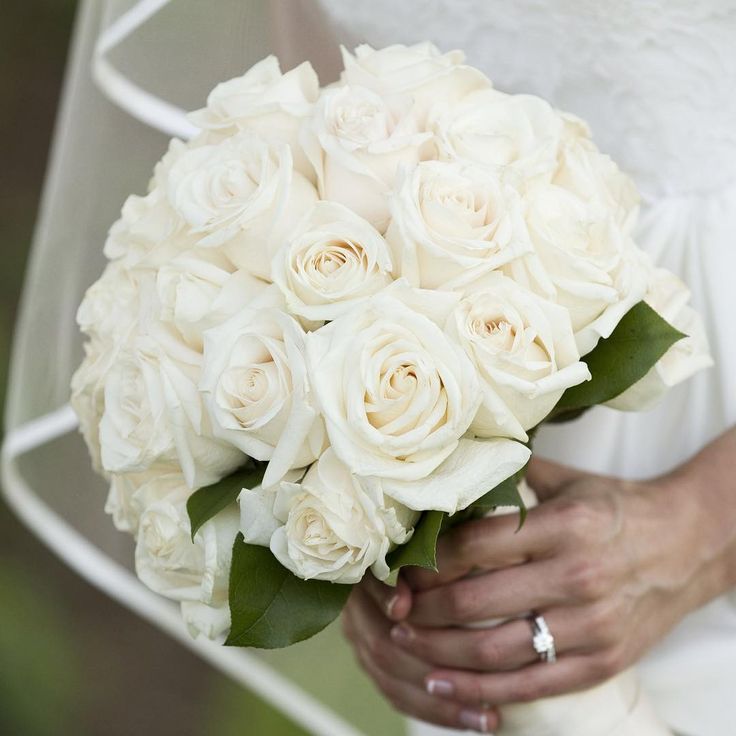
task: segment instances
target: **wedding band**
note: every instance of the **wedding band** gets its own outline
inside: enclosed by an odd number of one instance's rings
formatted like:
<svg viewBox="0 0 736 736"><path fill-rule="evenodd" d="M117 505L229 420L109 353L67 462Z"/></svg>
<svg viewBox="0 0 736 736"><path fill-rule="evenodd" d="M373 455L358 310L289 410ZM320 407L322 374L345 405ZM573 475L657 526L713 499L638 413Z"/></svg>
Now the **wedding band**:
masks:
<svg viewBox="0 0 736 736"><path fill-rule="evenodd" d="M556 660L556 651L554 638L543 616L542 615L532 614L529 619L532 627L532 641L534 649L539 656L540 660L547 663L554 663Z"/></svg>

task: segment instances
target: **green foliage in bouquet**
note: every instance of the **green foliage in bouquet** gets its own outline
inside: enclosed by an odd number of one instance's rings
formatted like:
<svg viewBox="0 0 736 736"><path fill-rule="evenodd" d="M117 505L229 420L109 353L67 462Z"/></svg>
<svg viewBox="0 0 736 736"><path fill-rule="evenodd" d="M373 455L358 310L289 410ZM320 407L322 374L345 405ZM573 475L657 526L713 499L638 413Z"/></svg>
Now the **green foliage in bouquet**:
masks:
<svg viewBox="0 0 736 736"><path fill-rule="evenodd" d="M231 631L225 645L265 648L281 648L306 639L322 630L338 616L349 596L352 586L317 580L304 580L296 576L280 564L268 548L245 543L240 533L234 543L230 577L229 594L231 617Z"/></svg>
<svg viewBox="0 0 736 736"><path fill-rule="evenodd" d="M440 511L425 511L416 524L414 532L409 542L397 548L387 556L387 562L391 570L395 571L405 566L415 566L436 571L436 544L443 522L447 517L447 513Z"/></svg>
<svg viewBox="0 0 736 736"><path fill-rule="evenodd" d="M229 602L232 626L226 645L266 648L284 647L310 637L322 630L338 616L350 594L352 586L316 580L302 580L281 565L268 548L245 543L241 533L234 543L229 588ZM615 398L645 376L670 347L685 336L669 324L644 302L639 302L623 317L611 335L603 340L584 358L592 376L591 380L567 389L545 422L561 422L576 418L591 407ZM525 520L526 509L517 487L525 472L523 468L482 496L467 508L452 515L439 511L424 511L409 542L393 550L387 557L388 566L394 572L407 565L436 570L436 543L443 530L473 518L478 518L500 506L519 508L519 529ZM228 477L193 494L187 505L193 536L210 519L236 500L242 489L252 489L261 483L266 464L254 462Z"/></svg>
<svg viewBox="0 0 736 736"><path fill-rule="evenodd" d="M261 484L268 463L263 462L251 461L247 466L211 485L201 488L190 497L187 503L187 510L190 521L192 541L201 527L218 513L237 501L238 496L243 489L252 489Z"/></svg>
<svg viewBox="0 0 736 736"><path fill-rule="evenodd" d="M593 406L612 400L645 376L648 372L674 343L687 336L674 328L643 300L628 311L607 339L601 339L597 345L584 359L591 373L592 379L567 389L546 421L559 422L573 420Z"/></svg>

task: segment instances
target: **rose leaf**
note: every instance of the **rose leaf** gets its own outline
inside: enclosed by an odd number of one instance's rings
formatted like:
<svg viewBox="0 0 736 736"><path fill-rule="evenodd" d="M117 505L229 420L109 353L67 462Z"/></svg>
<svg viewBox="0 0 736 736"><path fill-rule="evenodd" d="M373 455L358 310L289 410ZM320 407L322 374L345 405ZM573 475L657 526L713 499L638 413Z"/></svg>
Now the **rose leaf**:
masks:
<svg viewBox="0 0 736 736"><path fill-rule="evenodd" d="M247 467L237 470L230 475L213 484L201 488L192 494L187 503L187 510L190 520L192 540L199 529L218 513L236 501L242 489L253 489L261 483L265 472L266 464L253 461Z"/></svg>
<svg viewBox="0 0 736 736"><path fill-rule="evenodd" d="M519 530L524 523L527 513L527 508L519 492L518 487L526 472L526 465L513 475L507 478L474 502L470 507L476 512L480 512L484 515L493 509L504 506L519 508Z"/></svg>
<svg viewBox="0 0 736 736"><path fill-rule="evenodd" d="M446 513L441 511L425 511L415 527L413 535L408 542L392 551L387 557L387 563L392 571L405 566L417 566L436 571L436 542Z"/></svg>
<svg viewBox="0 0 736 736"><path fill-rule="evenodd" d="M322 630L338 616L349 596L353 586L318 580L302 580L281 565L268 548L245 543L241 533L234 542L229 585L229 604L231 615L231 631L224 645L270 649L285 647L308 638Z"/></svg>
<svg viewBox="0 0 736 736"><path fill-rule="evenodd" d="M633 306L624 316L609 337L601 339L593 350L584 358L592 376L590 380L567 389L545 421L559 422L573 420L587 409L615 398L643 377L649 371L674 343L686 336L673 327L643 300Z"/></svg>

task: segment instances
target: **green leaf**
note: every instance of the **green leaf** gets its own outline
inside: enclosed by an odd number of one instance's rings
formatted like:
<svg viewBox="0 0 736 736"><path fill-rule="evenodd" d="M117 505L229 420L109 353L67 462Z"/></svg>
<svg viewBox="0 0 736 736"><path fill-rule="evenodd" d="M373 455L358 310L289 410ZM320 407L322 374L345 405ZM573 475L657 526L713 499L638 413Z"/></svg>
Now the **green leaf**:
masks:
<svg viewBox="0 0 736 736"><path fill-rule="evenodd" d="M308 638L322 630L338 616L351 592L352 586L316 580L303 581L281 565L268 548L245 543L241 533L234 542L229 585L229 602L232 625L225 645L271 649L285 647Z"/></svg>
<svg viewBox="0 0 736 736"><path fill-rule="evenodd" d="M261 483L267 463L256 463L254 467L253 463L246 468L238 470L214 484L198 489L189 499L187 503L187 510L190 520L192 540L199 529L219 512L235 502L242 489L253 489Z"/></svg>
<svg viewBox="0 0 736 736"><path fill-rule="evenodd" d="M405 566L417 566L436 571L436 543L446 512L438 511L425 511L415 527L414 532L409 542L393 550L387 557L387 562L391 570L396 570Z"/></svg>
<svg viewBox="0 0 736 736"><path fill-rule="evenodd" d="M500 506L513 506L519 509L519 528L523 526L527 513L527 508L518 490L518 485L523 478L526 472L526 465L513 475L503 481L471 504L471 508L485 512L489 511Z"/></svg>
<svg viewBox="0 0 736 736"><path fill-rule="evenodd" d="M600 340L596 347L584 358L593 379L567 389L553 410L547 421L565 421L575 418L588 408L609 401L622 393L645 375L674 343L683 338L684 334L674 328L642 300L628 311L608 338Z"/></svg>

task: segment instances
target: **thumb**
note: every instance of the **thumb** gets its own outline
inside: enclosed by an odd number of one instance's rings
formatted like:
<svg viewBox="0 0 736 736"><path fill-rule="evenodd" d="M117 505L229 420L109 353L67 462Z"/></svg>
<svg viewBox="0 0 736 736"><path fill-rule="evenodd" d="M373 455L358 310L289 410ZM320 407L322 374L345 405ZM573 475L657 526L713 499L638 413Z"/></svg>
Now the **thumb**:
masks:
<svg viewBox="0 0 736 736"><path fill-rule="evenodd" d="M542 501L558 494L573 482L585 477L589 477L590 473L564 465L533 455L527 467L526 479L530 487Z"/></svg>
<svg viewBox="0 0 736 736"><path fill-rule="evenodd" d="M394 588L377 580L369 571L363 578L360 585L363 589L387 617L393 621L400 621L407 617L412 607L412 592L406 581L400 575Z"/></svg>

